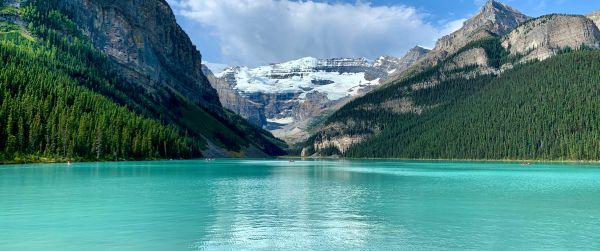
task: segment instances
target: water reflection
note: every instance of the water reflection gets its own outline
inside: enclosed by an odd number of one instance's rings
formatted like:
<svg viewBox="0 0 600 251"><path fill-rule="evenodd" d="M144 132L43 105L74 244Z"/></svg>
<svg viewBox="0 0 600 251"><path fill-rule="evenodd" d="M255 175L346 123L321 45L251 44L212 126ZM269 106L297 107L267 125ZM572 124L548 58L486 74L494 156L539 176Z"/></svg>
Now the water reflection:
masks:
<svg viewBox="0 0 600 251"><path fill-rule="evenodd" d="M75 249L100 250L177 250L186 248L200 250L357 250L441 249L530 249L534 248L565 249L598 248L600 205L600 169L587 166L535 165L526 169L517 164L367 161L298 161L220 160L216 161L185 161L96 163L8 166L0 166L0 250Z"/></svg>

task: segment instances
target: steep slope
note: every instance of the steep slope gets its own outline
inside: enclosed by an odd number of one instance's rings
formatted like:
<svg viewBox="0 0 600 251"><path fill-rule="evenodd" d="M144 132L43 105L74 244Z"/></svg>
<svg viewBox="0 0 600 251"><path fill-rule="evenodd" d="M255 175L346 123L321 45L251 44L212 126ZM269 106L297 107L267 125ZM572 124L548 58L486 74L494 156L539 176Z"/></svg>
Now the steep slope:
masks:
<svg viewBox="0 0 600 251"><path fill-rule="evenodd" d="M460 29L449 35L445 36L438 40L434 49L407 71L401 72L390 78L391 81L423 70L429 67L437 64L441 62L448 56L452 54L469 43L478 40L495 36L502 36L510 32L520 24L530 18L517 10L505 4L492 0L488 0L478 14L466 21Z"/></svg>
<svg viewBox="0 0 600 251"><path fill-rule="evenodd" d="M192 156L266 156L270 154L282 154L283 143L273 138L271 134L250 124L240 117L221 108L217 94L201 71L200 54L177 25L168 5L163 1L103 1L99 0L89 1L33 0L15 9L10 25L20 26L21 35L37 42L27 46L48 45L50 51L58 49L61 57L76 57L82 59L74 65L58 65L57 69L66 68L65 73L80 86L109 99L113 103L141 116L175 128L177 132L198 142L201 152Z"/></svg>
<svg viewBox="0 0 600 251"><path fill-rule="evenodd" d="M596 25L596 26L600 28L600 10L593 12L587 15L586 16L593 21Z"/></svg>
<svg viewBox="0 0 600 251"><path fill-rule="evenodd" d="M295 143L307 139L311 130L322 117L337 109L350 100L365 93L386 80L391 73L404 70L426 54L427 50L417 46L402 58L383 57L372 63L365 59L356 59L342 58L328 59L304 58L287 62L254 68L242 67L231 67L217 74L216 78L211 78L211 83L219 92L220 99L224 106L254 123L271 131L274 135L283 139L290 143Z"/></svg>
<svg viewBox="0 0 600 251"><path fill-rule="evenodd" d="M598 28L584 16L550 15L525 22L504 36L494 36L472 41L447 56L439 63L391 83L349 103L329 117L318 132L311 137L303 151L303 155L324 155L339 154L356 157L463 158L523 158L527 157L560 159L565 158L590 158L582 155L573 156L548 154L545 149L535 152L519 149L519 155L514 155L519 143L531 144L523 141L511 141L505 150L494 156L482 148L493 135L477 134L478 130L489 132L486 127L505 118L506 113L496 114L494 106L501 107L506 104L487 94L489 85L493 85L505 92L512 90L525 93L514 93L517 104L546 109L563 106L562 116L592 122L579 114L570 114L565 105L583 102L577 99L590 100L594 95L588 91L597 83L597 73L600 69L597 61L598 51L588 51L598 48L600 41ZM535 95L542 97L549 94L539 90L544 82L549 84L548 90L556 90L552 95L557 99L565 90L563 84L572 82L575 95L563 103L531 103ZM461 121L465 128L473 124L472 130L466 132L470 142L457 140L465 136L459 126L451 133L441 133L453 118L448 114L471 119ZM508 138L518 138L531 133L538 133L538 129L507 123L501 125L515 131L502 131ZM535 90L519 90L527 87L515 87L516 83L537 85ZM480 108L479 117L474 117L462 112ZM543 123L554 123L541 117L533 126L543 127ZM487 99L478 96L483 96L496 102L490 105L481 103ZM450 139L463 145L451 145L444 141ZM585 112L592 112L592 108L584 108ZM423 147L420 152L415 141ZM437 131L431 134L430 129L435 127ZM578 48L585 51L571 53ZM569 139L568 144L579 142ZM552 62L539 61L550 58ZM582 88L589 92L578 92ZM517 81L515 75L522 79ZM559 123L571 122L566 120ZM557 55L558 59L551 58Z"/></svg>
<svg viewBox="0 0 600 251"><path fill-rule="evenodd" d="M511 32L503 41L503 46L509 50L512 55L518 55L522 56L524 61L536 59L543 60L553 55L564 48L577 48L581 47L600 48L600 31L593 22L584 16L570 15L562 15L554 14L537 18L524 23Z"/></svg>
<svg viewBox="0 0 600 251"><path fill-rule="evenodd" d="M251 123L257 125L264 125L267 123L266 118L260 104L255 103L249 100L238 93L230 83L232 82L219 78L218 79L207 66L203 65L202 68L204 74L208 79L212 86L217 91L220 100L224 107L232 111L246 119Z"/></svg>
<svg viewBox="0 0 600 251"><path fill-rule="evenodd" d="M474 91L463 91L447 104L436 108L421 116L409 116L398 119L397 123L389 124L379 135L349 149L345 156L358 157L378 157L452 159L532 159L555 160L595 160L600 158L600 118L597 113L600 101L598 94L600 82L600 51L580 51L559 55L544 61L519 66L495 79L481 78L465 83L473 86ZM427 103L429 98L415 101Z"/></svg>
<svg viewBox="0 0 600 251"><path fill-rule="evenodd" d="M218 96L201 71L201 55L183 30L177 25L174 14L167 3L162 0L136 0L124 1L102 0L52 0L52 6L65 12L92 41L96 47L103 50L115 63L116 71L128 81L144 87L150 93L161 97L161 87L166 84L195 103L215 111L219 110Z"/></svg>
<svg viewBox="0 0 600 251"><path fill-rule="evenodd" d="M407 52L402 58L398 58L389 56L383 56L374 62L373 67L379 68L384 70L390 74L398 74L403 72L408 69L416 62L423 58L430 50L420 46L416 46Z"/></svg>

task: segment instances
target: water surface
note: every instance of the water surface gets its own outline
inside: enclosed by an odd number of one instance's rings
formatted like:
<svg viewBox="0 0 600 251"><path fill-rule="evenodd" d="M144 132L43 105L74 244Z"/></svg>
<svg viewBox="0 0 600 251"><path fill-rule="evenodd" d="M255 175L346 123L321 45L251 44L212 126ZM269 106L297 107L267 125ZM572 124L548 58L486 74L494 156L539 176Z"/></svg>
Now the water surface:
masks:
<svg viewBox="0 0 600 251"><path fill-rule="evenodd" d="M367 161L299 161L220 160L216 161L180 161L0 166L0 250L327 250L428 250L501 249L526 250L549 249L600 249L600 167L591 165L543 165L522 166L518 164L486 163Z"/></svg>

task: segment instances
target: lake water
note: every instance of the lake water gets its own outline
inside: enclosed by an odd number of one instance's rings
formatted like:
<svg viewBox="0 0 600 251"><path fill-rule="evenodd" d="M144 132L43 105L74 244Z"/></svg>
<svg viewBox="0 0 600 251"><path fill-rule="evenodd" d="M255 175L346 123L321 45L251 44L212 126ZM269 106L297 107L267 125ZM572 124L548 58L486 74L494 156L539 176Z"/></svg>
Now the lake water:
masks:
<svg viewBox="0 0 600 251"><path fill-rule="evenodd" d="M187 161L61 164L42 165L0 166L0 250L327 250L424 250L505 249L520 250L555 249L600 249L600 167L591 165L530 165L487 163L366 161L296 161L220 160L212 162Z"/></svg>

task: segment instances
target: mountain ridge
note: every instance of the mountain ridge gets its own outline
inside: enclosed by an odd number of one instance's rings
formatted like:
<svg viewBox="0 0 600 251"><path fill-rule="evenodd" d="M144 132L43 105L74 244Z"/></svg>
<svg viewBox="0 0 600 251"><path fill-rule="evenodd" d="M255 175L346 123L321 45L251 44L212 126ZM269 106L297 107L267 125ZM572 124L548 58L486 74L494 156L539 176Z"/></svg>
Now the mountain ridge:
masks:
<svg viewBox="0 0 600 251"><path fill-rule="evenodd" d="M244 67L228 67L222 72L216 74L208 73L210 82L219 92L220 99L225 107L248 119L256 125L263 127L271 131L276 136L285 140L289 143L296 143L306 139L315 123L323 116L331 112L352 99L366 93L387 79L391 73L405 70L427 53L427 49L418 46L408 51L402 58L383 56L374 61L363 58L342 58L320 59L309 57L254 68Z"/></svg>
<svg viewBox="0 0 600 251"><path fill-rule="evenodd" d="M37 46L36 41L45 42L49 50L59 47L59 56L67 58L88 56L76 66L67 65L62 67L69 70L64 72L79 85L108 99L115 104L143 117L169 127L174 127L181 137L190 138L201 145L200 152L188 157L265 157L283 154L284 143L274 138L270 133L252 125L240 117L222 107L216 91L203 73L201 55L187 35L176 22L175 17L168 4L162 0L113 1L109 0L31 0L26 2L11 0L11 5L17 7L10 19L20 21L1 25L20 31L3 38L7 40L23 38L33 41L23 46ZM145 152L139 158L155 156L155 152ZM61 124L76 118L60 117ZM169 153L170 144L160 154ZM69 138L65 141L75 141L80 139ZM72 51L82 51L72 56ZM89 158L91 156L73 156ZM86 73L80 70L89 69Z"/></svg>
<svg viewBox="0 0 600 251"><path fill-rule="evenodd" d="M447 57L466 45L470 42L477 40L494 36L500 36L504 35L509 31L515 28L521 23L531 18L519 11L505 4L492 0L488 0L476 15L464 22L462 27L456 31L439 39L436 43L435 47L423 58L417 62L409 69L391 77L388 83L402 78L420 71L428 67L436 65Z"/></svg>
<svg viewBox="0 0 600 251"><path fill-rule="evenodd" d="M397 137L408 137L401 131L411 127L427 130L421 127L420 119L438 115L443 108L469 98L487 83L508 73L513 74L524 66L536 63L573 50L587 50L600 48L600 32L594 23L584 16L574 15L550 15L532 19L522 14L515 18L510 18L507 26L513 29L502 29L503 25L476 21L490 19L485 17L499 9L513 13L520 13L512 8L494 1L488 1L479 14L467 21L461 29L447 37L442 38L431 52L404 74L392 79L374 91L347 104L329 117L317 133L313 134L301 152L303 156L317 155L345 155L349 150L355 158L359 152L365 157L377 157L376 153L370 154L368 148L376 145L378 140L390 143ZM387 145L388 149L395 149L400 152L399 146ZM457 36L466 33L472 34L456 39ZM386 147L376 146L381 152ZM494 29L503 36L494 34ZM539 78L544 76L533 75Z"/></svg>

